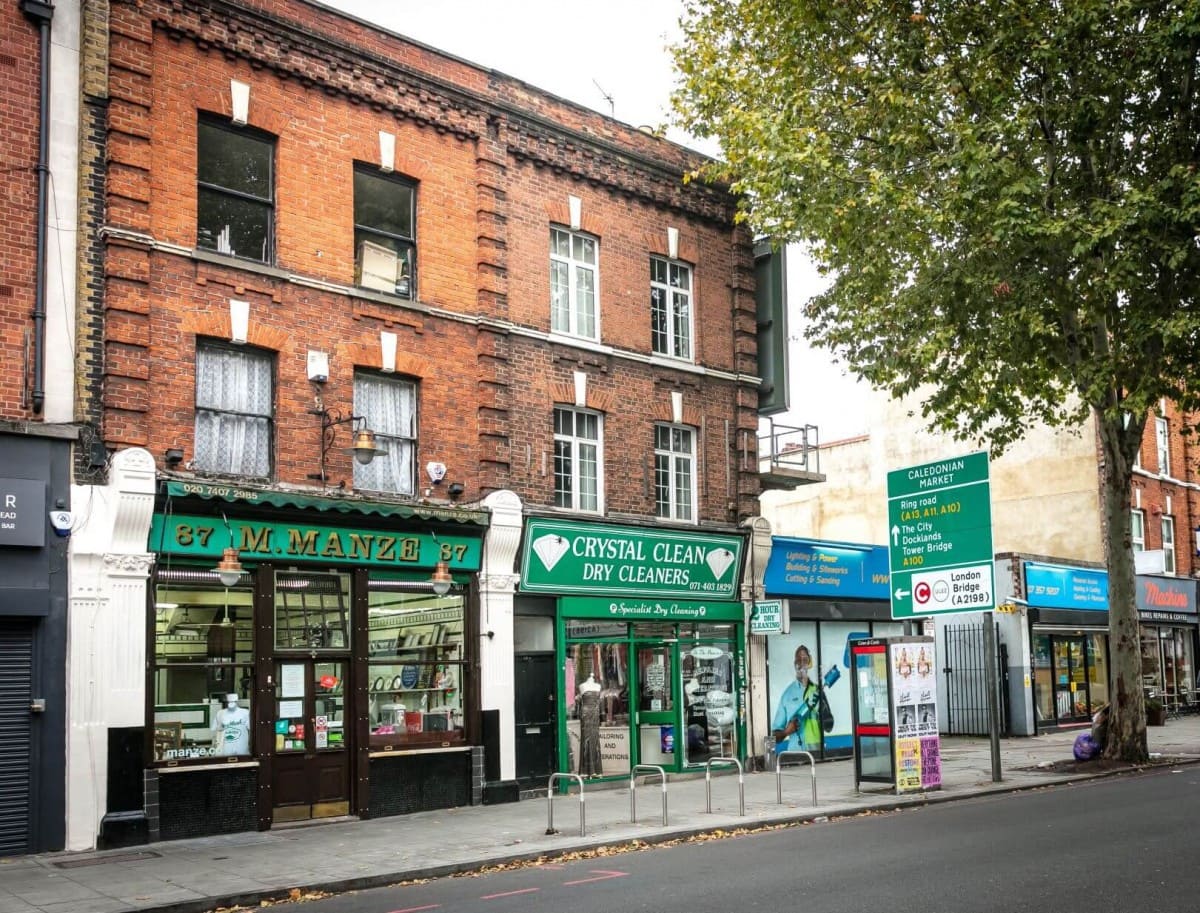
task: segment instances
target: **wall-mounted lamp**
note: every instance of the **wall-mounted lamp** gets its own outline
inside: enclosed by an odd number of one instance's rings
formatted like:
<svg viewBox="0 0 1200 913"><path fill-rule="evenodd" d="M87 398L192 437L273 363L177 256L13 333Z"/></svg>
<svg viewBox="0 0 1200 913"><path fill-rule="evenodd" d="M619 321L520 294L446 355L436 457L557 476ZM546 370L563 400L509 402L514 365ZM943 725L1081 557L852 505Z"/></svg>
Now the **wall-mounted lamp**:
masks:
<svg viewBox="0 0 1200 913"><path fill-rule="evenodd" d="M309 478L327 482L326 461L328 453L335 441L337 425L350 424L354 427L352 445L342 451L352 453L356 462L362 465L369 465L376 456L384 456L389 452L379 445L373 431L365 426L365 417L357 415L343 416L340 411L332 413L323 407L309 409L310 413L321 417L320 473L310 474Z"/></svg>
<svg viewBox="0 0 1200 913"><path fill-rule="evenodd" d="M435 594L441 596L449 592L453 582L453 578L448 569L447 561L439 560L436 564L431 576L430 580L432 588Z"/></svg>
<svg viewBox="0 0 1200 913"><path fill-rule="evenodd" d="M458 482L453 482L448 485L447 490L448 495L452 498L458 498L463 494L465 489L463 484Z"/></svg>
<svg viewBox="0 0 1200 913"><path fill-rule="evenodd" d="M239 560L237 548L228 547L223 550L223 557L214 569L224 587L232 587L239 582L244 572L244 568Z"/></svg>
<svg viewBox="0 0 1200 913"><path fill-rule="evenodd" d="M169 448L164 453L164 459L167 465L172 468L177 466L184 460L184 453L182 449L178 448Z"/></svg>

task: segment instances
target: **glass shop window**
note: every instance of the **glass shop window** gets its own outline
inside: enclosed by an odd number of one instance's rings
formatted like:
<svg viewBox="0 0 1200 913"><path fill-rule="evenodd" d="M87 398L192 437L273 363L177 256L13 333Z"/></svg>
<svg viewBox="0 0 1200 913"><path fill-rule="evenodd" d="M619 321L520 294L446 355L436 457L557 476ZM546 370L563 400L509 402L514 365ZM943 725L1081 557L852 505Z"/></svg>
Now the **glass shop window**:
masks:
<svg viewBox="0 0 1200 913"><path fill-rule="evenodd" d="M567 770L588 777L628 774L631 765L630 718L629 648L627 643L587 642L568 645L566 657L566 711L569 759Z"/></svg>
<svg viewBox="0 0 1200 913"><path fill-rule="evenodd" d="M153 733L152 757L155 762L174 763L253 755L252 698L254 690L252 585L248 575L234 587L223 587L214 571L167 569L157 573L153 616L154 650L152 661Z"/></svg>
<svg viewBox="0 0 1200 913"><path fill-rule="evenodd" d="M385 750L464 741L464 694L466 687L464 595L453 590L445 595L432 594L427 584L372 576L369 583L369 742L371 750Z"/></svg>

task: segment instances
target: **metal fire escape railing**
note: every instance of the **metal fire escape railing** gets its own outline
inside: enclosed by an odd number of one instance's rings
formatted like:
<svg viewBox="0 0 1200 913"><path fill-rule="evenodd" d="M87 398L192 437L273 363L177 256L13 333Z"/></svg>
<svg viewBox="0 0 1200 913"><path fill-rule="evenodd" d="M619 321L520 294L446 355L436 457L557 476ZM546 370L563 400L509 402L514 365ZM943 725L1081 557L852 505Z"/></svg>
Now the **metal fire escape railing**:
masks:
<svg viewBox="0 0 1200 913"><path fill-rule="evenodd" d="M779 424L768 418L766 422L766 433L760 433L758 439L758 450L759 472L763 474L798 475L820 475L820 461L818 428L814 425L790 426Z"/></svg>

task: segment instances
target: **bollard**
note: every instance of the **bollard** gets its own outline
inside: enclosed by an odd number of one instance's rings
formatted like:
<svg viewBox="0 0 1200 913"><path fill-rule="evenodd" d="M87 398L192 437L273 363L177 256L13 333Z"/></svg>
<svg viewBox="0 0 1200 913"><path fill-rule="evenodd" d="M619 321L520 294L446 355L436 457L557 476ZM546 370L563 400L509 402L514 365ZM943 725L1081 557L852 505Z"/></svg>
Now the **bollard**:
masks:
<svg viewBox="0 0 1200 913"><path fill-rule="evenodd" d="M776 757L776 768L775 772L776 778L777 804L782 804L782 769L785 758L792 756L802 756L807 758L810 767L812 786L812 806L817 807L817 789L815 763L811 753L801 750L785 750L778 753Z"/></svg>
<svg viewBox="0 0 1200 913"><path fill-rule="evenodd" d="M639 764L634 766L631 771L629 788L630 792L631 823L636 824L636 788L635 784L636 774L639 769L657 772L661 779L662 799L662 826L667 826L668 816L667 784L664 768L657 765Z"/></svg>
<svg viewBox="0 0 1200 913"><path fill-rule="evenodd" d="M548 823L546 834L551 835L557 833L553 825L553 797L554 787L557 781L562 778L574 779L579 785L580 831L581 838L585 833L584 781L581 775L567 772L556 772L550 776L547 793L548 803Z"/></svg>
<svg viewBox="0 0 1200 913"><path fill-rule="evenodd" d="M709 759L705 768L706 794L706 812L711 813L711 767L713 763L725 763L735 765L738 770L739 794L739 816L744 816L744 774L741 762L732 757L717 756Z"/></svg>

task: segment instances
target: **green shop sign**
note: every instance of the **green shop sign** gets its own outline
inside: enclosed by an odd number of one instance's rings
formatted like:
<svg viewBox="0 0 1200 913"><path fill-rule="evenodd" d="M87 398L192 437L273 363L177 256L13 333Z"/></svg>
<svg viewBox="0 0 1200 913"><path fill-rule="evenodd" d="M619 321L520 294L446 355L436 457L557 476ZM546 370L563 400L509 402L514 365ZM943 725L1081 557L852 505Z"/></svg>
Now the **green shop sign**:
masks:
<svg viewBox="0 0 1200 913"><path fill-rule="evenodd" d="M740 536L696 533L533 518L527 521L521 571L521 589L526 592L670 598L736 599L744 539Z"/></svg>
<svg viewBox="0 0 1200 913"><path fill-rule="evenodd" d="M560 613L563 617L576 618L623 620L742 622L744 618L744 608L741 602L714 602L628 598L615 599L591 597L567 597L560 600Z"/></svg>
<svg viewBox="0 0 1200 913"><path fill-rule="evenodd" d="M431 568L442 559L454 570L474 571L480 567L481 547L479 538L440 534L435 538L431 533L268 522L231 518L228 531L223 521L203 516L154 514L148 550L190 557L219 558L224 548L233 545L243 560L285 560L291 562L345 562L397 568Z"/></svg>

